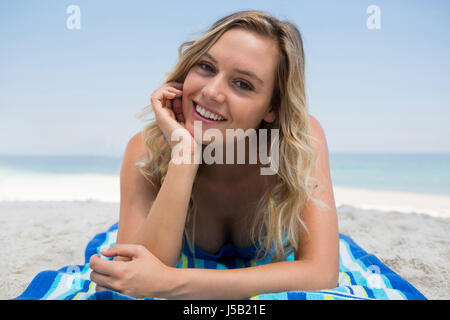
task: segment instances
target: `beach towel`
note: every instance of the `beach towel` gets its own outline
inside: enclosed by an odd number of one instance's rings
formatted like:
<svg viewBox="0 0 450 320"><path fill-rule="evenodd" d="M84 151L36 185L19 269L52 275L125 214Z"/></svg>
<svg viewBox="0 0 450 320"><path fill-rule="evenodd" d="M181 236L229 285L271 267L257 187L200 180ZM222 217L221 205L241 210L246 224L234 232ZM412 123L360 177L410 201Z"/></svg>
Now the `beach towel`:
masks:
<svg viewBox="0 0 450 320"><path fill-rule="evenodd" d="M290 291L286 292L262 294L248 298L252 300L370 300L375 299L392 300L426 300L425 296L419 292L416 288L385 265L375 256L366 252L360 247L348 236L340 234L339 239L340 243L339 280L336 288L314 291ZM118 222L109 228L106 232L97 234L88 244L85 251L85 263L81 265L68 265L56 271L43 271L37 274L22 294L12 300L135 300L135 298L124 295L114 291L95 291L95 283L90 280L90 274L89 259L94 254L100 254L100 250L108 248L115 244L118 227ZM247 267L267 263L265 260L248 259L239 257L231 257L215 261L204 256L194 258L183 249L177 268L208 268L223 269L237 267ZM143 300L158 300L158 298L148 297ZM285 260L294 260L293 253Z"/></svg>

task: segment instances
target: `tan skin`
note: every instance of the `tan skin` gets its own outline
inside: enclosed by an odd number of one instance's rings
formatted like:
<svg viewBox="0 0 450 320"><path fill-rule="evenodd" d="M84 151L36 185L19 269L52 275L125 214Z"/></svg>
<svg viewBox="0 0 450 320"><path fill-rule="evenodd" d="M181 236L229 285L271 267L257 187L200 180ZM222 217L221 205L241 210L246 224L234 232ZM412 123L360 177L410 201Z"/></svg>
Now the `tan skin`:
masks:
<svg viewBox="0 0 450 320"><path fill-rule="evenodd" d="M236 29L226 32L188 74L183 85L183 95L188 99L183 99L183 111L186 129L193 135L192 101L209 106L225 117L227 121L214 124L202 123L203 130L210 128L219 129L225 138L225 129L242 129L257 128L263 119L268 122L275 121L275 114L269 105L274 84L274 73L278 57L278 48L275 42L243 30ZM201 199L196 224L196 245L208 252L215 253L226 243L231 242L241 248L250 246L251 242L248 236L248 220L254 212L255 204L267 187L275 182L275 176L261 176L257 165L238 165L215 164L200 166L196 179L197 188L192 191L197 199ZM238 73L235 69L251 70L259 79ZM220 196L211 197L211 193Z"/></svg>
<svg viewBox="0 0 450 320"><path fill-rule="evenodd" d="M157 296L170 298L237 299L246 298L259 293L293 290L309 290L336 287L339 259L337 218L329 168L327 143L323 129L315 118L310 115L310 134L317 139L312 145L319 158L313 173L322 187L314 192L313 196L328 205L330 209L322 209L309 201L303 211L303 218L310 231L308 241L303 241L292 262L278 262L262 266L232 270L173 269L173 260L142 244L136 234L145 234L143 230L146 219L158 193L133 165L147 153L141 132L130 140L124 156L121 173L121 192L120 219L117 243L106 255L116 257L114 262L101 259L95 254L91 259L91 279L97 283L97 290L110 289L138 297ZM245 30L235 29L226 32L199 62L205 63L192 68L182 85L174 83L163 86L152 95L152 103L160 102L154 110L158 124L167 138L176 128L186 130L186 140L182 143L205 144L209 141L193 141L193 101L211 107L227 120L216 124L203 124L203 130L213 127L222 131L225 138L225 128L257 128L262 119L271 123L276 117L269 104L273 87L275 67L278 55L276 44L271 40ZM196 186L192 191L199 203L196 225L196 245L207 252L216 253L225 243L232 242L235 246L243 248L251 245L248 232L248 222L262 193L274 183L276 176L260 176L258 165L228 165L212 164L186 169L195 175ZM243 74L237 73L235 69L243 69L253 72L262 82ZM251 85L252 91L244 90Z"/></svg>

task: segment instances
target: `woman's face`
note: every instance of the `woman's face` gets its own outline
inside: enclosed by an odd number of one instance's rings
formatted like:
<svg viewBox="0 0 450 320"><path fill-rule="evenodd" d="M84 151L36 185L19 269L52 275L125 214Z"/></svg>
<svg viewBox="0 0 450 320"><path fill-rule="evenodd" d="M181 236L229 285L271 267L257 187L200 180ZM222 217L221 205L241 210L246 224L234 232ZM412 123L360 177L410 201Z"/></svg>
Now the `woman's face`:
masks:
<svg viewBox="0 0 450 320"><path fill-rule="evenodd" d="M275 121L275 112L271 110L270 103L274 86L275 69L278 59L278 48L276 42L252 32L241 29L231 29L224 33L219 39L197 62L190 70L183 85L183 111L185 118L186 129L194 136L194 121L202 121L202 130L213 128L220 130L224 139L226 138L226 129L241 129L245 131L250 128L257 129L263 119L267 122ZM205 119L205 111L209 111L222 118L210 119ZM197 108L202 106L204 110Z"/></svg>

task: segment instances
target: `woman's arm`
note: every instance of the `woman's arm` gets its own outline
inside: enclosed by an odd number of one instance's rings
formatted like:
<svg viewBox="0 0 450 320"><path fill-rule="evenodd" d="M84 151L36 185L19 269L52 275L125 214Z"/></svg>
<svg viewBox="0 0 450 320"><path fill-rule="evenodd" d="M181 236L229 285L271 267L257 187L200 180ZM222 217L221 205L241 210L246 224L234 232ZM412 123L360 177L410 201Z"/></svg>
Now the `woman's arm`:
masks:
<svg viewBox="0 0 450 320"><path fill-rule="evenodd" d="M119 226L118 243L125 243L129 242L142 245L168 266L175 266L181 251L183 234L190 197L195 177L199 164L182 164L176 165L172 159L168 165L168 170L161 188L157 190L149 183L135 167L135 163L140 159L135 155L144 155L147 151L142 135L137 135L132 140L127 148L123 167L121 171L121 214ZM190 146L193 158L196 144L190 133L185 129L183 124L184 118L182 114L182 83L171 82L162 86L152 94L151 103L157 124L164 134L171 149L178 144ZM182 134L182 140L171 141L174 131ZM126 260L125 256L115 260Z"/></svg>
<svg viewBox="0 0 450 320"><path fill-rule="evenodd" d="M312 141L312 146L315 151L317 158L312 174L317 179L319 186L313 193L314 198L324 203L328 208L320 206L310 200L303 210L303 221L307 226L309 231L306 239L299 240L306 243L300 243L301 252L297 252L295 257L302 260L315 261L323 265L325 273L331 277L334 283L337 283L339 272L339 239L338 220L330 172L328 147L326 137L323 129L320 124L314 117L310 116L310 134L316 139Z"/></svg>
<svg viewBox="0 0 450 320"><path fill-rule="evenodd" d="M117 239L116 244L131 244L138 231L143 224L155 198L156 198L157 192L152 183L143 176L136 167L136 162L142 159L146 154L146 149L141 131L131 138L127 145L122 161L120 173L120 214ZM114 260L122 260L127 261L129 258L117 256Z"/></svg>
<svg viewBox="0 0 450 320"><path fill-rule="evenodd" d="M310 200L303 210L302 217L309 230L308 236L302 238L301 249L295 255L296 261L287 261L246 268L228 270L180 269L172 270L176 289L172 293L174 298L199 299L244 299L261 293L278 292L293 290L316 290L336 287L339 273L339 238L337 216L330 174L328 149L324 132L318 121L311 116L310 121L310 134L318 140L311 143L318 156L314 170L313 175L318 181L320 187L314 191L313 197L325 203L329 208L320 207Z"/></svg>
<svg viewBox="0 0 450 320"><path fill-rule="evenodd" d="M142 133L138 133L129 142L123 159L120 177L121 185L120 218L117 240L117 244L140 244L144 246L163 262L170 266L175 266L181 250L183 233L191 191L198 165L176 165L171 162L163 184L158 192L148 180L137 170L135 163L145 155L146 148L143 142ZM128 261L127 257L115 257L115 260Z"/></svg>
<svg viewBox="0 0 450 320"><path fill-rule="evenodd" d="M174 288L167 298L172 299L247 299L258 294L288 291L330 289L336 287L338 281L331 275L326 273L328 270L321 265L312 261L284 261L252 267L233 269L196 269L192 268L182 269L172 269L172 284L170 287Z"/></svg>
<svg viewBox="0 0 450 320"><path fill-rule="evenodd" d="M174 164L171 159L169 163L168 172L148 215L139 231L134 239L133 243L142 245L165 264L169 266L175 266L180 255L183 242L183 233L185 226L187 212L193 184L198 167L198 164Z"/></svg>

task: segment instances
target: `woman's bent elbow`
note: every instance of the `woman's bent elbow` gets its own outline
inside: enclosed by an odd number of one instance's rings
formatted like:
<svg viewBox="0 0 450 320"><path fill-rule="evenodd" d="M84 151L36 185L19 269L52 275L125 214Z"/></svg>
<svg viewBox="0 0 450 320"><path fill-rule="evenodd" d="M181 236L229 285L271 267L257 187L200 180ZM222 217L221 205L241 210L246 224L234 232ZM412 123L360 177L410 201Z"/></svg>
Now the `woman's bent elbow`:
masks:
<svg viewBox="0 0 450 320"><path fill-rule="evenodd" d="M324 281L322 285L324 287L321 289L332 289L337 287L338 286L339 274L339 268L334 268L336 269L328 270L327 270L325 274L328 276L323 277L323 281Z"/></svg>

